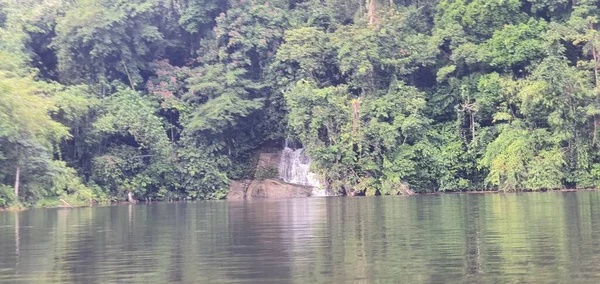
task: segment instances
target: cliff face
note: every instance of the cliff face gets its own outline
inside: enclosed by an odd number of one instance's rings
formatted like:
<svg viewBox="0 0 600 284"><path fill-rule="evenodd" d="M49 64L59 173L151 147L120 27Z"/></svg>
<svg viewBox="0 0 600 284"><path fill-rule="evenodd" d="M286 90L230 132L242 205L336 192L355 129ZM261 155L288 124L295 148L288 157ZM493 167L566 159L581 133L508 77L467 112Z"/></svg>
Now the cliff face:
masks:
<svg viewBox="0 0 600 284"><path fill-rule="evenodd" d="M232 181L227 197L228 200L240 200L258 198L282 198L305 197L309 197L313 195L313 187L287 183L276 179L281 158L281 152L276 152L272 153L260 153L255 171L255 180L242 180Z"/></svg>
<svg viewBox="0 0 600 284"><path fill-rule="evenodd" d="M268 169L271 168L278 169L279 167L281 157L281 153L279 150L278 152L268 153L260 153L259 156L257 165L257 169L262 168Z"/></svg>

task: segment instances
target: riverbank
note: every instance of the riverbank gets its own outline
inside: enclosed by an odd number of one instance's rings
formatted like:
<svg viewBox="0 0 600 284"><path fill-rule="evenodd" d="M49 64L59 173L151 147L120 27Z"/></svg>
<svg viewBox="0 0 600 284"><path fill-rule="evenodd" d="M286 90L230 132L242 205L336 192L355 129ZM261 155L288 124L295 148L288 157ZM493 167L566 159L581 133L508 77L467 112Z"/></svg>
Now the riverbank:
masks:
<svg viewBox="0 0 600 284"><path fill-rule="evenodd" d="M333 197L348 198L346 197L359 198L363 197L367 198L372 196L359 195L353 196L344 195L334 196L314 196L307 193L305 187L297 193L298 189L287 189L295 193L290 196L283 194L274 193L275 189L267 187L263 189L263 185L259 185L257 189L248 191L249 186L244 186L243 194L235 193L231 192L228 197L232 194L232 198L224 198L221 200L238 201L254 199L275 199L298 198L329 197ZM23 206L23 205L0 208L0 212L17 212L30 209L43 208L76 208L100 206L109 206L129 204L135 205L140 204L167 203L177 203L196 202L202 200L197 200L193 201L189 200L169 201L157 200L159 201L147 201L139 200L133 204L127 201L112 200L112 201L88 203L77 203L68 205L62 204L50 205L46 202L45 205ZM535 193L564 192L595 192L599 189L591 188L593 189L563 189L539 191L526 190L514 191L495 191L491 190L479 191L457 191L435 192L418 192L411 195L398 195L401 196L419 196L438 195L461 194L512 194ZM274 182L270 180L267 180L270 185ZM251 194L250 191L255 192Z"/></svg>
<svg viewBox="0 0 600 284"><path fill-rule="evenodd" d="M540 190L536 191L532 190L507 191L494 190L476 191L450 191L440 192L418 193L413 194L415 195L430 195L453 194L509 194L532 193L536 193L559 192L579 192L598 191L598 189L592 188L590 189L566 189L544 190Z"/></svg>
<svg viewBox="0 0 600 284"><path fill-rule="evenodd" d="M9 206L4 208L0 207L0 212L7 211L22 211L30 209L43 208L73 208L90 207L96 205L110 205L122 203L121 201L100 201L96 200L86 201L81 201L67 200L60 198L55 199L47 199L41 200L36 203L32 204L24 204L19 202L18 204L13 204Z"/></svg>

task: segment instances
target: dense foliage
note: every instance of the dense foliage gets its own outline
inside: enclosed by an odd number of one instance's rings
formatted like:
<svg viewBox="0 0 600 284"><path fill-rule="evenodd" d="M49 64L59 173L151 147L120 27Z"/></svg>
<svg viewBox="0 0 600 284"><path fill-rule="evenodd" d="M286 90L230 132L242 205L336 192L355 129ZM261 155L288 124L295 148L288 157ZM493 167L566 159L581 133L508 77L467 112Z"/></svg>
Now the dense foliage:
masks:
<svg viewBox="0 0 600 284"><path fill-rule="evenodd" d="M260 148L278 145L286 138L301 142L314 161L313 169L325 186L346 194L399 194L409 189L419 192L482 190L544 190L564 188L594 188L600 185L600 130L599 27L600 3L590 0L406 0L400 1L312 0L264 1L228 0L0 0L0 207L15 203L33 204L64 199L74 203L124 198L129 191L139 198L174 199L178 198L209 199L224 197L230 180L249 177L253 154Z"/></svg>

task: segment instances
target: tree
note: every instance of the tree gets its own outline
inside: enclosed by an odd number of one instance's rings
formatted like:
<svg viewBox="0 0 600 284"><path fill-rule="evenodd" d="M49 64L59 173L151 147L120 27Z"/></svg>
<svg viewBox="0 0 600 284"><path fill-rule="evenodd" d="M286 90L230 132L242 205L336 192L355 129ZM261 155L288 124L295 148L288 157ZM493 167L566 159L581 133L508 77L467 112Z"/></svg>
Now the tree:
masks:
<svg viewBox="0 0 600 284"><path fill-rule="evenodd" d="M96 1L81 0L73 2L72 7L68 7L64 15L56 20L56 36L51 44L55 49L62 81L70 83L102 84L104 94L108 93L104 88L108 88L112 80L119 80L134 88L144 80L141 73L152 59L160 55L164 50L164 37L159 30L153 23L153 19L157 12L158 1L130 1L116 0Z"/></svg>
<svg viewBox="0 0 600 284"><path fill-rule="evenodd" d="M300 1L142 0L0 1L0 207L16 201L16 197L27 205L59 198L104 200L122 198L133 192L137 198L180 199L212 199L224 197L230 180L253 178L254 156L289 139L299 141L313 161L312 169L325 186L350 195L401 194L420 192L482 190L541 190L600 186L600 158L597 133L600 116L597 1L585 0L427 0L379 1L314 0Z"/></svg>
<svg viewBox="0 0 600 284"><path fill-rule="evenodd" d="M99 116L93 125L95 134L100 136L98 148L103 144L106 148L104 153L95 157L93 163L94 181L111 189L113 193L120 194L131 192L141 195L145 195L160 187L163 182L162 174L169 169L168 164L163 163L173 160L173 152L167 135L167 131L163 120L155 114L157 108L138 93L130 89L121 89L116 93L103 100L103 107Z"/></svg>
<svg viewBox="0 0 600 284"><path fill-rule="evenodd" d="M16 78L5 71L0 71L0 130L0 139L2 145L3 159L6 163L14 165L14 175L8 175L14 178L14 196L18 199L21 193L20 188L22 184L22 174L37 167L44 168L54 147L60 140L69 136L67 128L52 119L50 113L55 107L49 99L44 97L36 83L30 78Z"/></svg>

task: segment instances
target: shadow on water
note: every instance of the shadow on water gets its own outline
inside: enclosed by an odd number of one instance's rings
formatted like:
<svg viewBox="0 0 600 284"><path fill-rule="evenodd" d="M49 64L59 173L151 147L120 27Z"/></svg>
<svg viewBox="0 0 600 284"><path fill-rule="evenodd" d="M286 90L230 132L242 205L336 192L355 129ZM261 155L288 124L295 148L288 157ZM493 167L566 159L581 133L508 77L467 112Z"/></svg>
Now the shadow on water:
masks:
<svg viewBox="0 0 600 284"><path fill-rule="evenodd" d="M110 282L150 282L271 283L390 282L427 283L584 282L597 283L600 279L600 247L596 245L600 236L600 195L595 192L566 192L541 194L445 195L402 197L346 198L321 198L135 205L69 209L42 209L0 213L0 281L15 281L42 283L73 282L99 283Z"/></svg>

